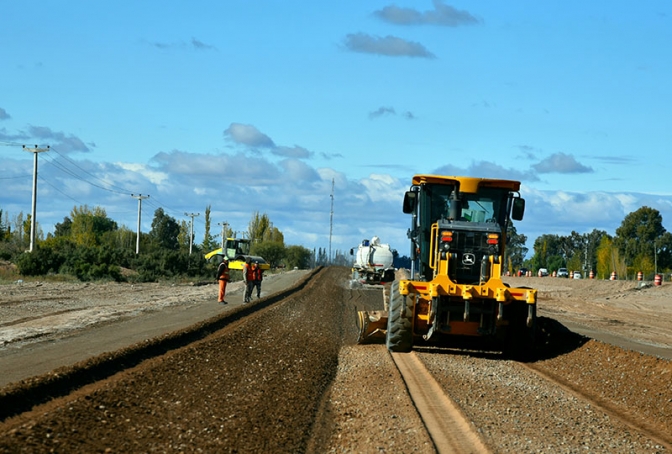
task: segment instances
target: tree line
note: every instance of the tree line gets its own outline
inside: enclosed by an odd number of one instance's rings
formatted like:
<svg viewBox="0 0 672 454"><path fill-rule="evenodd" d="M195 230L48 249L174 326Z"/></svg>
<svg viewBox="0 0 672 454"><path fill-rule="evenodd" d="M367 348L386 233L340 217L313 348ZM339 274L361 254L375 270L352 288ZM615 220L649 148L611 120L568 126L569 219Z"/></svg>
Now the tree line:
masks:
<svg viewBox="0 0 672 454"><path fill-rule="evenodd" d="M581 234L573 231L567 236L548 234L540 235L535 241L533 247L534 254L528 259L524 259L528 251L524 246L526 239L524 235L518 235L514 228L509 231L510 249L507 271L514 272L522 267L534 271L544 267L552 272L562 267L575 271L581 271L585 277L591 270L597 279L609 279L614 272L619 279L633 278L641 271L645 279L652 280L655 274L669 274L672 267L672 234L662 226L662 217L659 211L645 206L625 216L621 224L616 230L613 236L602 230L595 229L589 233Z"/></svg>
<svg viewBox="0 0 672 454"><path fill-rule="evenodd" d="M30 215L25 220L21 214L11 224L0 209L0 259L14 263L22 276L38 276L51 274L70 275L82 281L101 279L144 282L166 279L212 279L216 265L205 260L204 255L221 246L222 236L233 237L235 232L230 228L224 229L221 234L212 234L211 206L207 206L205 212L205 232L202 242L196 242L186 221L178 221L159 207L154 213L150 232L140 234L139 249L140 253L136 254L137 233L109 218L103 207L74 206L69 215L55 225L54 232L44 236L38 227L33 253L26 253L30 236ZM254 212L251 217L247 230L242 234L251 240L251 254L264 257L272 268L283 267L305 269L316 265L317 259L316 252L299 245L285 245L284 236L272 223L267 215Z"/></svg>

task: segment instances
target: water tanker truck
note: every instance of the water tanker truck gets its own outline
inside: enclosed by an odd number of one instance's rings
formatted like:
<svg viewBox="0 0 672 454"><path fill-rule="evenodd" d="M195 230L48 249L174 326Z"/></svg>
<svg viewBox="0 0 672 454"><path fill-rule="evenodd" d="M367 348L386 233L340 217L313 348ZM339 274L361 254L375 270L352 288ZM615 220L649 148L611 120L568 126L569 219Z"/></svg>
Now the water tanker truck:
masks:
<svg viewBox="0 0 672 454"><path fill-rule="evenodd" d="M357 282L370 285L377 285L394 281L395 270L393 266L393 253L389 245L381 243L379 237L375 236L370 241L366 239L361 242L357 249L353 248L349 252L356 257L352 269L352 279Z"/></svg>

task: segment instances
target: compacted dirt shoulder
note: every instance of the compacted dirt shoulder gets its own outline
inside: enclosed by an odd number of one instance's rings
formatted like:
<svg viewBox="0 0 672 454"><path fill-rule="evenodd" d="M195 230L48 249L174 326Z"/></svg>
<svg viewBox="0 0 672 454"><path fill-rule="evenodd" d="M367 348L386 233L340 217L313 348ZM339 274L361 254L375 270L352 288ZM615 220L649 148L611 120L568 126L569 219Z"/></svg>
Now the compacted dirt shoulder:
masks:
<svg viewBox="0 0 672 454"><path fill-rule="evenodd" d="M227 288L227 305L217 304L217 285L213 282L202 283L171 284L163 283L122 284L118 283L71 283L29 282L0 286L0 371L0 386L48 372L59 367L74 364L105 352L111 352L185 328L241 306L243 298L243 282L231 282ZM265 297L293 286L309 273L306 269L266 275L263 282L261 296Z"/></svg>

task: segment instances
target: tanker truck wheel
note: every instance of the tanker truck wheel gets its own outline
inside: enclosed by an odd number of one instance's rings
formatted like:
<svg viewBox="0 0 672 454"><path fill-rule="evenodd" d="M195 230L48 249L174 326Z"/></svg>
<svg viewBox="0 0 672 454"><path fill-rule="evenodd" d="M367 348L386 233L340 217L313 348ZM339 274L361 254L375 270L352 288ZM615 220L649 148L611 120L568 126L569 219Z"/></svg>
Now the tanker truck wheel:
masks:
<svg viewBox="0 0 672 454"><path fill-rule="evenodd" d="M390 293L388 323L386 335L386 344L389 351L394 352L410 352L413 346L412 329L412 322L413 312L412 308L408 307L407 301L411 299L399 294L399 281L393 281L390 287Z"/></svg>

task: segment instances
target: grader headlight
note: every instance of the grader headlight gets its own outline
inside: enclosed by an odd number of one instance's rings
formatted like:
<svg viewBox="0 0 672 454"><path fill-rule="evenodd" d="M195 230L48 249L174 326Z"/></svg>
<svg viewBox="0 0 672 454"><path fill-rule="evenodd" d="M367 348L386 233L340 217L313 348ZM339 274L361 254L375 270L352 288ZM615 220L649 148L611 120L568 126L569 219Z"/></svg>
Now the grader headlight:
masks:
<svg viewBox="0 0 672 454"><path fill-rule="evenodd" d="M498 249L500 236L498 233L488 233L487 236L486 242L490 251L491 254L496 254Z"/></svg>
<svg viewBox="0 0 672 454"><path fill-rule="evenodd" d="M453 232L451 231L441 231L440 236L440 245L439 247L441 251L445 252L450 250L451 244L453 240Z"/></svg>

